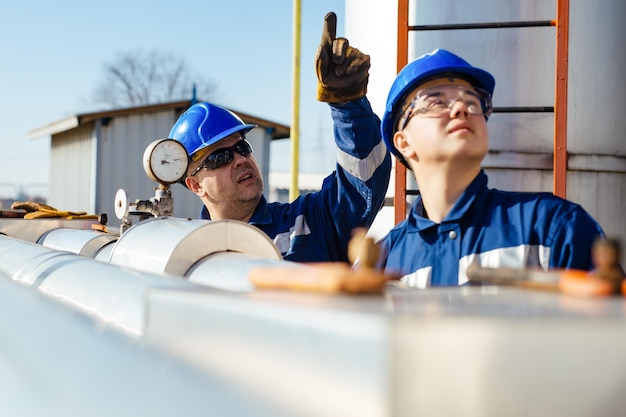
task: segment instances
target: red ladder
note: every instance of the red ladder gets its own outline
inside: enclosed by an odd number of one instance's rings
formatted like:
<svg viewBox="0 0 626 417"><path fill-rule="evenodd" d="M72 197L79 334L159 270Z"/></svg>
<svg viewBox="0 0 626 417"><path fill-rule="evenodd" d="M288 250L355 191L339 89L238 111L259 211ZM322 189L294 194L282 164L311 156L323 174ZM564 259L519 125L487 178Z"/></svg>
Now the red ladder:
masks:
<svg viewBox="0 0 626 417"><path fill-rule="evenodd" d="M566 198L567 158L567 118L568 52L569 18L569 0L556 0L556 16L554 20L542 21L508 22L468 24L433 25L409 26L409 0L398 0L397 57L397 73L408 64L408 37L409 31L500 28L546 26L556 26L556 66L555 101L553 107L539 108L535 107L517 108L494 108L494 112L534 112L549 111L554 113L554 146L553 169L553 193L558 196ZM406 199L407 194L418 194L417 190L407 190L406 181L406 168L403 164L395 163L394 218L396 224L405 219L407 214Z"/></svg>

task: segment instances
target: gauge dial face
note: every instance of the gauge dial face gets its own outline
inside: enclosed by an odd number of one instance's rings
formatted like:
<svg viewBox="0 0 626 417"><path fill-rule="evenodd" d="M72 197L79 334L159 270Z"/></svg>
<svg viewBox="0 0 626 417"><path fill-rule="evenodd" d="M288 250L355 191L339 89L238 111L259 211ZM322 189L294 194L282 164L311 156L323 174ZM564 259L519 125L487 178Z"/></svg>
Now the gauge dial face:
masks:
<svg viewBox="0 0 626 417"><path fill-rule="evenodd" d="M185 176L188 166L188 158L186 150L183 144L173 139L158 139L150 144L145 150L143 161L145 171L150 178L162 184L170 184L178 182Z"/></svg>
<svg viewBox="0 0 626 417"><path fill-rule="evenodd" d="M128 216L129 212L129 203L128 196L124 189L119 189L116 194L115 199L115 213L117 218L121 220Z"/></svg>

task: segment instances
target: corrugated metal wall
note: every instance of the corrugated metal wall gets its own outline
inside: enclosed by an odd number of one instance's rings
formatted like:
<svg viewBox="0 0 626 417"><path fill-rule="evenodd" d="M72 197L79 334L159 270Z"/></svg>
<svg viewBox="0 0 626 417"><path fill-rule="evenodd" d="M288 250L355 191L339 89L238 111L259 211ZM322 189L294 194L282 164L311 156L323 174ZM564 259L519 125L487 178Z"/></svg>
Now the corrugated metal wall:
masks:
<svg viewBox="0 0 626 417"><path fill-rule="evenodd" d="M114 198L118 189L123 188L128 194L131 201L138 199L148 199L154 195L153 188L156 184L148 178L144 171L142 159L145 148L154 140L166 137L178 115L173 110L160 112L119 117L113 119L106 125L101 127L98 142L98 151L97 186L96 209L100 212L108 213L111 222L115 222Z"/></svg>
<svg viewBox="0 0 626 417"><path fill-rule="evenodd" d="M95 188L94 175L96 164L94 158L96 147L96 141L92 127L88 125L55 135L51 143L50 159L51 157L50 192L48 203L57 209L64 210L94 212L94 202L92 198Z"/></svg>
<svg viewBox="0 0 626 417"><path fill-rule="evenodd" d="M626 118L622 111L626 88L624 73L626 66L626 48L623 43L626 36L626 3L622 0L598 0L591 2L584 0L570 0L570 37L568 123L568 150L569 154L567 184L567 197L582 204L603 226L607 234L621 238L624 247L622 251L622 265L626 266Z"/></svg>

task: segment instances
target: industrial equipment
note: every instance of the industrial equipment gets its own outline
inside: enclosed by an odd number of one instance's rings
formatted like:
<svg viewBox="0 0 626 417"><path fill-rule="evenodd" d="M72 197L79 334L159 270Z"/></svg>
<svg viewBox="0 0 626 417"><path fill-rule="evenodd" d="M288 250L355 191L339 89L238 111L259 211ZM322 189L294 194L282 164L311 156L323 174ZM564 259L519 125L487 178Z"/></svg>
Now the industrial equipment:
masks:
<svg viewBox="0 0 626 417"><path fill-rule="evenodd" d="M136 213L141 221L131 223L123 233L109 231L97 220L0 218L0 339L0 409L5 415L50 416L83 415L174 415L293 416L300 417L350 415L373 417L428 415L496 416L526 414L549 416L619 415L626 406L623 353L626 346L626 305L622 297L582 298L561 293L493 285L468 287L417 289L404 287L397 281L388 282L381 292L362 294L307 292L257 288L250 281L250 271L260 269L293 271L295 281L302 270L283 259L271 241L255 227L240 222L179 219L165 216L158 209L142 211L142 204L129 204L122 214ZM163 207L161 197L155 196L151 208ZM316 279L307 269L307 279Z"/></svg>
<svg viewBox="0 0 626 417"><path fill-rule="evenodd" d="M174 218L171 185L179 181L187 167L177 142L160 138L147 148L143 160L147 176L158 183L153 198L131 200L123 189L115 195L115 213L122 222L119 231L106 227L106 215L98 219L0 218L0 414L15 416L160 416L185 415L301 417L350 416L368 417L441 416L623 416L626 382L626 302L622 296L577 297L553 289L493 285L415 289L390 280L380 292L366 294L324 293L257 288L250 279L252 269L291 268L296 279L301 269L283 260L270 239L253 226L235 221L211 221ZM399 3L399 64L408 57L408 0ZM403 216L408 190L398 169L395 209ZM554 165L556 192L566 170L559 162ZM560 32L568 15L560 13L554 21ZM490 7L471 7L484 14L501 2L494 2ZM602 48L579 48L587 54ZM591 13L578 13L586 19L595 18ZM555 129L555 143L564 130ZM567 148L559 148L556 157L562 156ZM432 10L445 9L435 1ZM506 7L519 8L516 1Z"/></svg>

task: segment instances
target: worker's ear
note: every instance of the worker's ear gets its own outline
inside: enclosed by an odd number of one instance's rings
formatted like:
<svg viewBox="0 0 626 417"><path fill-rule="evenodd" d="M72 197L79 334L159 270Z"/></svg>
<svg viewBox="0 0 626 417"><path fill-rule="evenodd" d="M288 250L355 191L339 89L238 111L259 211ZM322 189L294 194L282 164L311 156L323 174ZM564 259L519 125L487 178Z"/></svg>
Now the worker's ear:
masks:
<svg viewBox="0 0 626 417"><path fill-rule="evenodd" d="M197 180L192 177L186 177L185 179L185 183L188 189L190 190L199 196L202 197L204 190L201 186L201 185Z"/></svg>
<svg viewBox="0 0 626 417"><path fill-rule="evenodd" d="M409 141L407 136L404 131L395 131L393 138L394 146L407 162L411 159L416 157L416 153L411 142Z"/></svg>

